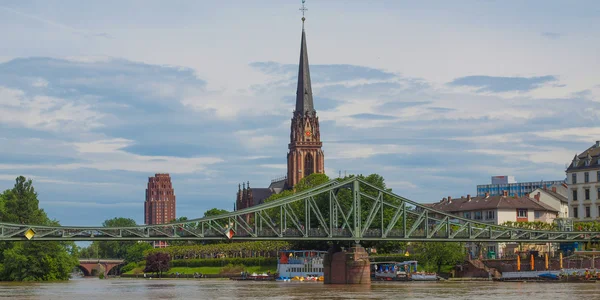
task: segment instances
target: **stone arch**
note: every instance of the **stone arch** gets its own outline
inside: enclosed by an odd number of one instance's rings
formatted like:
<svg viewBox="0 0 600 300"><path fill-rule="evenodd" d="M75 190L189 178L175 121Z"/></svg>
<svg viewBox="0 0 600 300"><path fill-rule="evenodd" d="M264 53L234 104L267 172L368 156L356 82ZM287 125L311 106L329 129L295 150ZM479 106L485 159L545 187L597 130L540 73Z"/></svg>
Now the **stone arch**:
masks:
<svg viewBox="0 0 600 300"><path fill-rule="evenodd" d="M88 269L87 267L80 264L80 265L76 266L83 272L84 276L89 276L93 275L91 273L91 269Z"/></svg>

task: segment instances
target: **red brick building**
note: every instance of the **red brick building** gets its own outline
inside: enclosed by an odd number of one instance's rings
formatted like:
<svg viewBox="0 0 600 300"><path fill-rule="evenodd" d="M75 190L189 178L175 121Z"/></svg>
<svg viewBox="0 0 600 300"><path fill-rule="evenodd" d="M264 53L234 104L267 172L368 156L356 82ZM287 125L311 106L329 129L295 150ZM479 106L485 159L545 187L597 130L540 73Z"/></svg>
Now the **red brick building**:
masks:
<svg viewBox="0 0 600 300"><path fill-rule="evenodd" d="M176 198L172 184L171 179L169 174L155 174L155 177L149 177L148 184L146 191L146 198L144 208L144 221L147 225L168 223L176 218ZM165 247L167 246L166 242L159 241L161 242L154 242L155 247Z"/></svg>
<svg viewBox="0 0 600 300"><path fill-rule="evenodd" d="M314 173L324 173L324 154L322 150L322 143L320 137L320 130L318 117L313 105L313 98L310 75L306 40L306 36L303 25L301 40L301 46L296 97L296 104L291 121L289 150L287 154L287 176L272 181L268 188L250 188L249 181L243 188L239 185L234 210L242 209L263 203L264 200L273 194L277 194L286 189L292 189L303 178Z"/></svg>

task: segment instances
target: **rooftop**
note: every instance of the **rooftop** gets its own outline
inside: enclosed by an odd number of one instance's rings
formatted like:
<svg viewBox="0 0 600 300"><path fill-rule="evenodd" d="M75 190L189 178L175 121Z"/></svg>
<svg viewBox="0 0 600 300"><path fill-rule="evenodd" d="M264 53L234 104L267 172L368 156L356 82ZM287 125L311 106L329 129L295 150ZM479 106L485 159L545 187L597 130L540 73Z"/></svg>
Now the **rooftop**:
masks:
<svg viewBox="0 0 600 300"><path fill-rule="evenodd" d="M450 197L444 198L439 203L435 203L428 205L432 208L443 211L450 212L472 211L490 209L531 209L541 211L548 211L557 212L557 210L541 202L525 197L518 197L505 195L501 196L472 197L468 196L455 199Z"/></svg>
<svg viewBox="0 0 600 300"><path fill-rule="evenodd" d="M573 159L571 163L567 169L567 172L575 170L592 169L596 169L600 168L600 141L596 141L596 143L580 154L576 154Z"/></svg>

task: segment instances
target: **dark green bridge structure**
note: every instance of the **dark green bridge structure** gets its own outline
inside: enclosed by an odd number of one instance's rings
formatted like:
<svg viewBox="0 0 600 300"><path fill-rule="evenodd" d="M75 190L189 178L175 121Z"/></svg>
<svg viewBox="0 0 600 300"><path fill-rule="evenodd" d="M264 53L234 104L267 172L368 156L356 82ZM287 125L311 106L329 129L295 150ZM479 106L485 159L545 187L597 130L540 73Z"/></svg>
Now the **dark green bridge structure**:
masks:
<svg viewBox="0 0 600 300"><path fill-rule="evenodd" d="M600 232L548 231L524 229L483 223L439 211L376 187L358 178L344 180L333 180L324 184L288 197L245 209L221 215L168 224L125 227L41 226L30 224L18 224L0 223L0 241L83 241L106 240L126 241L157 240L306 240L351 241L358 243L362 241L450 241L473 242L585 242L600 239Z"/></svg>

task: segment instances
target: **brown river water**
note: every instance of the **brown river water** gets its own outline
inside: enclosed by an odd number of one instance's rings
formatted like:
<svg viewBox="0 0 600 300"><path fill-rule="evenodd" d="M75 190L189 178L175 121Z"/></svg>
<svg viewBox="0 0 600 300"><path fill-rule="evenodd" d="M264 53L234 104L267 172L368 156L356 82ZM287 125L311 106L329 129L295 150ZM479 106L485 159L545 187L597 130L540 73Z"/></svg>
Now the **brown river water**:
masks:
<svg viewBox="0 0 600 300"><path fill-rule="evenodd" d="M119 279L100 280L96 278L77 278L67 282L49 283L0 283L0 299L110 299L127 300L150 299L269 299L442 299L539 299L543 300L566 299L600 299L600 283L517 283L483 282L376 282L366 286L338 285L328 285L312 282L257 282L203 279L199 280Z"/></svg>

